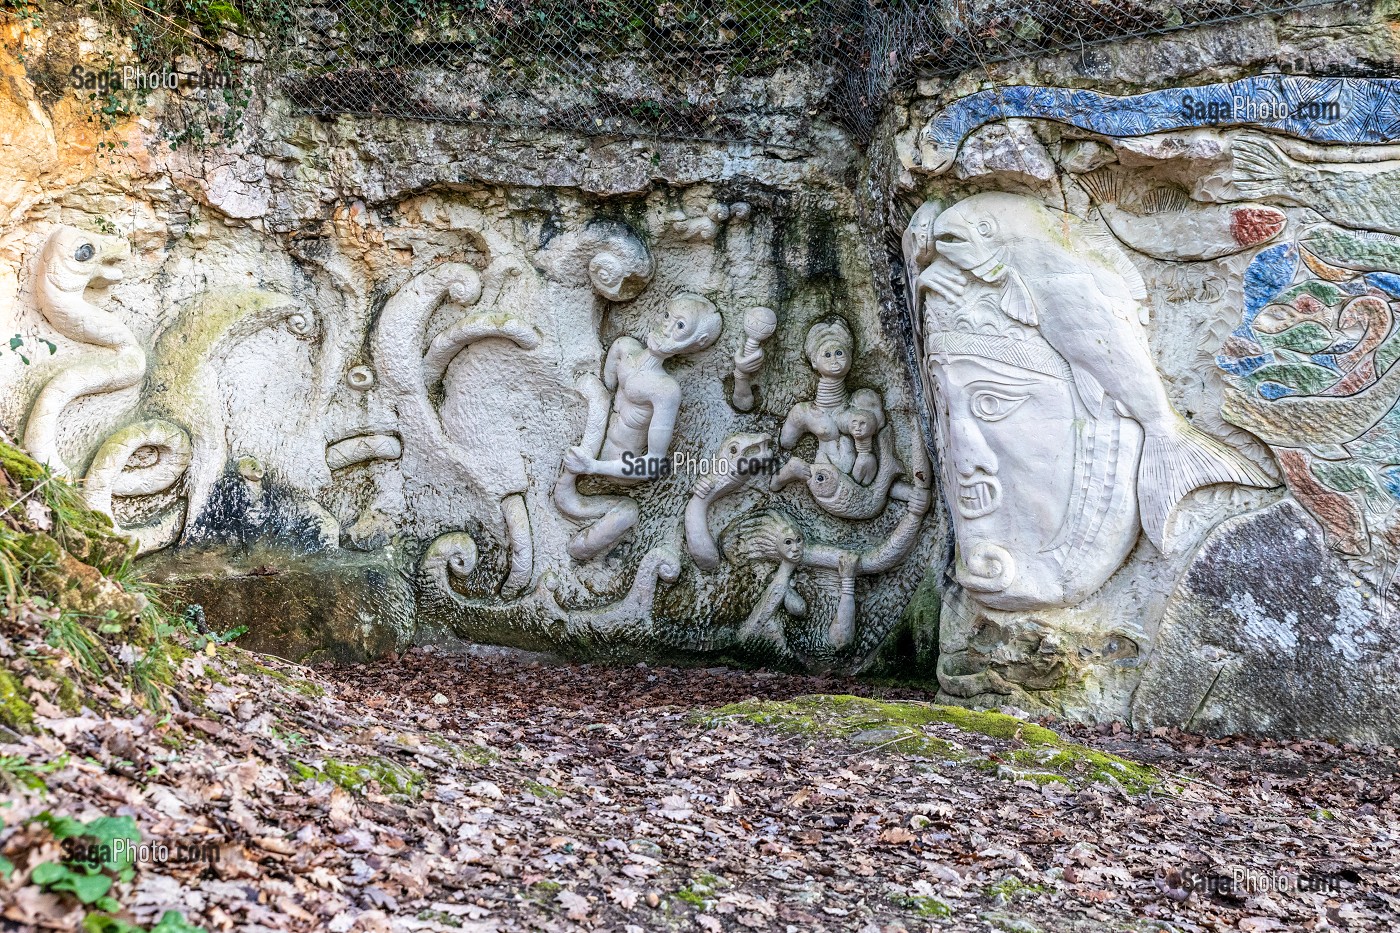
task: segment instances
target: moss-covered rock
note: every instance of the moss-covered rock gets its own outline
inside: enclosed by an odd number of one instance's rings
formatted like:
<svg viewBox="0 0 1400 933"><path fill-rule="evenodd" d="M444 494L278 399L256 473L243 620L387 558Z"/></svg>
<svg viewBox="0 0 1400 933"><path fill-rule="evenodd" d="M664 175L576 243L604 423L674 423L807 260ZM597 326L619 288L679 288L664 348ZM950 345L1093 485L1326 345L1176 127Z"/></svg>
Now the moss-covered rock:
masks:
<svg viewBox="0 0 1400 933"><path fill-rule="evenodd" d="M721 707L708 717L712 723L740 719L792 734L830 737L895 753L967 762L1013 779L1075 783L1105 782L1117 785L1134 794L1158 785L1162 778L1153 768L1069 741L1052 730L1009 715L914 701L891 702L847 695L812 695L781 702L752 700ZM996 750L994 757L982 757L970 751L969 746L986 744L978 736L1007 746Z"/></svg>
<svg viewBox="0 0 1400 933"><path fill-rule="evenodd" d="M32 724L34 713L32 708L21 693L20 686L9 671L0 668L0 722L9 728L21 731L28 731Z"/></svg>

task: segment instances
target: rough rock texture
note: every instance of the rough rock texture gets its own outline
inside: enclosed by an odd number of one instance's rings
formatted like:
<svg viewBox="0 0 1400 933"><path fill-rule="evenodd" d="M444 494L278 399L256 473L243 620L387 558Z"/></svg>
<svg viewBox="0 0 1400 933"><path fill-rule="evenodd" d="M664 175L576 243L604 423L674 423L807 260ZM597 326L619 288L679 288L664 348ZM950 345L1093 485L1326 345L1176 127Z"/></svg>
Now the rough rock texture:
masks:
<svg viewBox="0 0 1400 933"><path fill-rule="evenodd" d="M1133 722L1144 727L1171 725L1204 732L1370 736L1392 742L1400 701L1395 697L1397 624L1395 610L1378 597L1374 588L1325 545L1320 527L1294 502L1284 502L1222 524L1208 538L1170 602L1152 655L1133 700Z"/></svg>
<svg viewBox="0 0 1400 933"><path fill-rule="evenodd" d="M952 582L941 603L939 678L943 698L976 706L1006 702L1087 719L1124 718L1204 729L1396 740L1397 697L1382 674L1398 643L1386 622L1395 584L1394 389L1398 164L1388 117L1397 89L1393 81L1349 76L1392 72L1396 52L1387 9L1344 5L1005 63L952 79L926 79L893 106L871 151L870 223L884 231L890 262L885 300L910 308L909 339L917 344L953 534ZM1284 514L1298 522L1283 534L1271 533Z"/></svg>
<svg viewBox="0 0 1400 933"><path fill-rule="evenodd" d="M1321 579L1365 585L1385 612L1400 564L1399 373L1400 153L1391 142L1397 100L1395 34L1388 4L1338 4L922 78L894 93L867 150L813 113L822 81L789 69L754 79L744 126L756 125L765 98L792 111L771 144L671 141L366 116L309 117L274 86L257 95L231 143L166 146L181 100L158 92L135 118L95 132L62 78L76 61L119 48L89 19L12 26L2 106L14 125L0 219L0 294L29 359L0 358L0 420L41 460L84 481L86 499L134 537L145 558L288 654L359 657L450 636L619 661L658 656L852 671L935 665L943 699L1100 721L1133 715L1206 727L1395 741L1392 695L1341 647L1298 676L1356 684L1333 714L1306 715L1287 698L1224 675L1199 711L1198 668L1172 660L1197 628L1223 625L1303 545L1290 539L1220 557L1220 537L1287 511L1321 527ZM1398 647L1378 620L1362 644L1382 658ZM268 592L286 593L283 618L255 617Z"/></svg>
<svg viewBox="0 0 1400 933"><path fill-rule="evenodd" d="M26 354L0 357L0 421L44 461L83 482L90 505L109 513L171 581L251 627L259 646L288 653L357 657L448 634L595 657L719 657L855 671L882 656L940 547L918 406L897 336L885 333L848 184L856 153L833 128L810 126L801 150L692 142L649 142L424 122L299 116L272 84L254 99L234 141L203 147L165 143L181 101L163 90L104 134L73 132L83 102L63 83L72 66L122 49L91 20L54 18L40 27L13 27L5 99L32 143L7 150L14 192L1 220L0 293Z"/></svg>

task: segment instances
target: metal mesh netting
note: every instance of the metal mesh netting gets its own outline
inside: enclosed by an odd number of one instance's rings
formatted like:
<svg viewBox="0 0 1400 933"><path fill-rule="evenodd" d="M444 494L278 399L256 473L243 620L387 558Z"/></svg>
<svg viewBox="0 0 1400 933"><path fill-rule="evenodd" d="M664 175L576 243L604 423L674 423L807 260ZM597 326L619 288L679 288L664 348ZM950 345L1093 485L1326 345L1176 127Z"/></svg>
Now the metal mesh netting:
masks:
<svg viewBox="0 0 1400 933"><path fill-rule="evenodd" d="M320 115L353 114L562 129L589 134L800 144L817 120L833 121L866 140L889 93L915 73L948 74L996 61L1316 5L1318 0L887 0L321 0L300 10L281 58L285 88L299 111Z"/></svg>

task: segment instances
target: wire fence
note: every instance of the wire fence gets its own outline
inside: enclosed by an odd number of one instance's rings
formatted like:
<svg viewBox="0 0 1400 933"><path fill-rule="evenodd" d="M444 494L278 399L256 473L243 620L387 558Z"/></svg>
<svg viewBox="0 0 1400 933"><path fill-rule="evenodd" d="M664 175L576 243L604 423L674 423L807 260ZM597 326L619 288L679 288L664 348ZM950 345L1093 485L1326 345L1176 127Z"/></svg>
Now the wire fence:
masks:
<svg viewBox="0 0 1400 933"><path fill-rule="evenodd" d="M284 86L299 109L310 114L353 114L568 129L579 133L796 144L818 119L835 122L865 141L890 93L916 74L952 74L985 64L1316 5L1321 0L894 0L546 0L329 0L312 9L306 32L337 65L292 75Z"/></svg>
<svg viewBox="0 0 1400 933"><path fill-rule="evenodd" d="M950 74L1001 61L1089 47L1095 44L1321 5L1333 0L89 0L124 24L139 59L150 61L184 48L233 70L251 48L265 78L276 81L300 112L329 116L344 114L561 129L584 134L750 142L805 147L817 123L836 123L865 143L890 95L919 74ZM0 11L25 22L63 0L0 0ZM228 122L240 118L242 102L226 88L212 87L208 97Z"/></svg>

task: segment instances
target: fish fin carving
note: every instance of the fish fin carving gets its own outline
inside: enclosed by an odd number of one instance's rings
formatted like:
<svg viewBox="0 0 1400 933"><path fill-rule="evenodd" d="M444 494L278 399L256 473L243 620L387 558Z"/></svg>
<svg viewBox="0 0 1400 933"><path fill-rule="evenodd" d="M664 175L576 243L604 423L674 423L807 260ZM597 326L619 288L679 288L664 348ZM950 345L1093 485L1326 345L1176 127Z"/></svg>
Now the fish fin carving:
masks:
<svg viewBox="0 0 1400 933"><path fill-rule="evenodd" d="M1145 301L1148 295L1145 281L1141 273L1130 259L1117 238L1110 232L1100 229L1091 229L1085 235L1091 246L1123 280L1131 297L1140 302ZM1139 313L1145 315L1146 311L1144 307Z"/></svg>
<svg viewBox="0 0 1400 933"><path fill-rule="evenodd" d="M1149 539L1162 553L1169 553L1165 541L1165 530L1172 513L1181 500L1194 489L1216 484L1228 483L1265 488L1275 487L1278 483L1236 451L1178 418L1167 433L1146 437L1139 466L1138 497L1142 526Z"/></svg>
<svg viewBox="0 0 1400 933"><path fill-rule="evenodd" d="M1121 195L1121 184L1120 175L1111 169L1101 168L1076 176L1081 186L1095 204L1114 204L1118 202Z"/></svg>
<svg viewBox="0 0 1400 933"><path fill-rule="evenodd" d="M1028 326L1039 326L1038 314L1031 292L1016 272L1008 270L1001 301L1002 310L1010 317L1019 322Z"/></svg>
<svg viewBox="0 0 1400 933"><path fill-rule="evenodd" d="M1081 399L1089 412L1096 414L1100 412L1105 394L1105 391L1099 381L1082 366L1072 368L1072 374L1076 387Z"/></svg>

